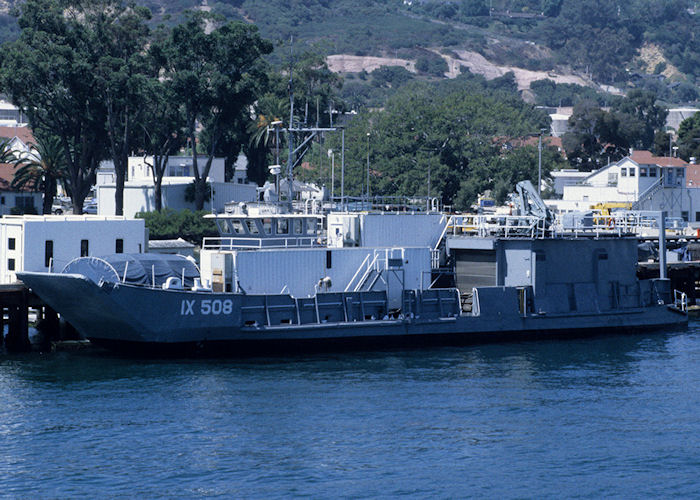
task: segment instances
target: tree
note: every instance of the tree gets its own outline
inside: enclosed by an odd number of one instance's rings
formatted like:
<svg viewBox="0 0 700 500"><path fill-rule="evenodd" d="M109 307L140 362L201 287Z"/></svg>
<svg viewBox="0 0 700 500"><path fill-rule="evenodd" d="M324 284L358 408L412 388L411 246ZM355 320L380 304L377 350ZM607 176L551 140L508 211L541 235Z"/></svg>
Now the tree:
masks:
<svg viewBox="0 0 700 500"><path fill-rule="evenodd" d="M52 0L28 0L20 5L18 21L22 32L18 40L5 46L0 63L0 88L26 113L33 128L44 130L56 136L60 140L66 162L68 187L72 197L75 213L82 213L83 202L95 181L95 173L100 161L107 157L107 132L105 127L107 115L103 100L96 97L101 93L94 66L101 56L99 46L95 44L95 34L87 24L79 6L72 4L64 5Z"/></svg>
<svg viewBox="0 0 700 500"><path fill-rule="evenodd" d="M145 88L148 83L145 49L149 39L149 30L146 22L150 17L150 11L146 8L122 5L121 0L92 0L81 4L84 21L93 36L91 42L99 48L100 56L96 63L95 71L99 93L104 98L109 147L114 166L116 179L115 200L116 215L123 215L123 198L129 153L133 150L137 124L144 119L145 108Z"/></svg>
<svg viewBox="0 0 700 500"><path fill-rule="evenodd" d="M617 101L613 107L613 110L623 114L622 120L629 125L630 132L628 132L631 144L638 148L649 149L653 143L655 131L663 129L668 112L666 109L656 105L656 94L645 90L633 89L627 95L625 99Z"/></svg>
<svg viewBox="0 0 700 500"><path fill-rule="evenodd" d="M140 130L142 137L140 142L143 146L145 160L151 171L154 184L154 202L156 211L162 211L162 183L170 155L176 152L183 145L186 135L184 131L184 118L182 110L169 82L153 79L148 80L144 89L145 106L148 111L144 113L140 121ZM149 155L152 163L147 163Z"/></svg>
<svg viewBox="0 0 700 500"><path fill-rule="evenodd" d="M192 148L195 183L195 207L202 210L207 194L207 180L213 158L217 150L218 143L228 127L234 126L241 115L255 100L265 79L262 56L272 51L272 45L260 37L256 27L233 21L208 32L206 23L212 19L202 12L189 12L184 23L174 27L163 48L164 78L171 82L174 94L183 104L187 134L193 146L197 144L197 122L202 123L206 127L209 139L207 163L201 168L197 160L196 147Z"/></svg>
<svg viewBox="0 0 700 500"><path fill-rule="evenodd" d="M35 151L23 158L17 160L15 166L16 170L12 185L16 190L25 187L43 191L43 214L51 214L53 200L57 193L57 185L60 180L65 179L67 172L64 152L59 137L48 135L49 136L37 135L37 142L31 146Z"/></svg>
<svg viewBox="0 0 700 500"><path fill-rule="evenodd" d="M696 112L694 115L686 119L680 124L678 132L678 138L679 154L684 160L689 161L691 157L700 158L700 112Z"/></svg>
<svg viewBox="0 0 700 500"><path fill-rule="evenodd" d="M11 144L11 138L0 138L0 163L9 164L15 163L17 160L16 152L12 149Z"/></svg>

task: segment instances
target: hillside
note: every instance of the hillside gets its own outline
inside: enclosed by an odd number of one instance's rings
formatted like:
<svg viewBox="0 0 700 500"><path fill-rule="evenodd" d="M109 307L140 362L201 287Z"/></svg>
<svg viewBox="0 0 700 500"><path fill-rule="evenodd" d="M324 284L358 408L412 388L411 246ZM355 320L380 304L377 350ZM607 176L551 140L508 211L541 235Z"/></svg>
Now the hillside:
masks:
<svg viewBox="0 0 700 500"><path fill-rule="evenodd" d="M532 81L548 79L561 84L587 85L597 89L610 86L624 89L641 88L654 91L660 99L673 104L699 104L700 90L700 19L691 0L631 0L621 3L598 0L465 0L458 2L442 0L220 0L138 0L154 13L153 23L176 22L183 10L203 7L225 17L256 24L263 35L278 44L270 61L279 63L288 57L290 39L297 51L309 46L328 57L329 66L335 71L348 74L370 73L382 66L394 66L405 69L419 79L453 77L465 69L490 79L512 71L520 91L528 89ZM0 39L10 39L18 34L14 20L6 14L15 2L3 1L0 8ZM355 79L354 89L359 89L363 83ZM369 95L374 89L361 89Z"/></svg>

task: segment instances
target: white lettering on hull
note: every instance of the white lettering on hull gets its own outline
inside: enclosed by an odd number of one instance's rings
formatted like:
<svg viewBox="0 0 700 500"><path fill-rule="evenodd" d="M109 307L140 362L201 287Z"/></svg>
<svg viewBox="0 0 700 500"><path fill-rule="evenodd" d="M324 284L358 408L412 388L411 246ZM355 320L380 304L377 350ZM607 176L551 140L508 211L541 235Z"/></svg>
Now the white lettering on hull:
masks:
<svg viewBox="0 0 700 500"><path fill-rule="evenodd" d="M233 311L233 301L230 299L202 299L200 302L199 307L195 307L197 300L185 300L187 299L181 301L181 310L180 314L183 316L190 315L195 315L195 311L198 311L202 315L230 315Z"/></svg>

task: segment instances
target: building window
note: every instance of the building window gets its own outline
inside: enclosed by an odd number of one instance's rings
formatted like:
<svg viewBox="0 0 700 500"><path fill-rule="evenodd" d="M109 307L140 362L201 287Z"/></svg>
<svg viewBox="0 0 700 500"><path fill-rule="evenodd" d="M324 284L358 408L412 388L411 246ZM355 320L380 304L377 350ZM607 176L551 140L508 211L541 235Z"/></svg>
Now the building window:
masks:
<svg viewBox="0 0 700 500"><path fill-rule="evenodd" d="M326 255L326 267L327 269L331 269L332 267L332 252L329 250L327 250Z"/></svg>
<svg viewBox="0 0 700 500"><path fill-rule="evenodd" d="M23 211L29 211L34 209L34 201L32 196L15 196L15 207L20 209Z"/></svg>
<svg viewBox="0 0 700 500"><path fill-rule="evenodd" d="M53 241L51 240L46 240L45 243L45 261L44 266L48 268L50 267L52 262L53 256Z"/></svg>
<svg viewBox="0 0 700 500"><path fill-rule="evenodd" d="M649 177L657 177L657 171L656 167L650 167L649 170Z"/></svg>
<svg viewBox="0 0 700 500"><path fill-rule="evenodd" d="M16 246L16 242L15 238L9 238L8 241L8 250L15 250Z"/></svg>
<svg viewBox="0 0 700 500"><path fill-rule="evenodd" d="M640 167L640 177L647 177L647 168L645 167Z"/></svg>
<svg viewBox="0 0 700 500"><path fill-rule="evenodd" d="M635 177L636 173L636 169L634 167L630 167L632 168L629 168L629 176L631 177Z"/></svg>
<svg viewBox="0 0 700 500"><path fill-rule="evenodd" d="M119 254L124 252L124 240L120 238L121 239L116 239L115 249L115 253L117 253Z"/></svg>
<svg viewBox="0 0 700 500"><path fill-rule="evenodd" d="M1 196L0 199L0 204L4 205L6 203L5 200L5 196Z"/></svg>
<svg viewBox="0 0 700 500"><path fill-rule="evenodd" d="M626 175L627 177L627 168L623 167L622 169L621 167L621 176L625 177Z"/></svg>
<svg viewBox="0 0 700 500"><path fill-rule="evenodd" d="M686 222L690 221L689 220L689 212L687 211L682 211L681 214L682 219Z"/></svg>
<svg viewBox="0 0 700 500"><path fill-rule="evenodd" d="M10 271L14 271L15 269L15 260L14 258L10 258L9 260L8 258L8 270Z"/></svg>
<svg viewBox="0 0 700 500"><path fill-rule="evenodd" d="M89 245L88 240L81 240L80 249L80 253L81 257L84 257L89 255Z"/></svg>

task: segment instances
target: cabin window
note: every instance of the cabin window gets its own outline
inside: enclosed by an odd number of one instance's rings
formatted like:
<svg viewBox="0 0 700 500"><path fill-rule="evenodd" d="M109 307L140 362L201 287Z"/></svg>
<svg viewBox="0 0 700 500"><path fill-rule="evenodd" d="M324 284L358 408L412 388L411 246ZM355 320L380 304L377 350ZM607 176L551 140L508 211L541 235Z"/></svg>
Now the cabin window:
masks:
<svg viewBox="0 0 700 500"><path fill-rule="evenodd" d="M331 269L332 265L332 251L328 250L326 253L326 267L327 269Z"/></svg>
<svg viewBox="0 0 700 500"><path fill-rule="evenodd" d="M15 238L9 238L8 241L8 250L14 250L16 245L16 241Z"/></svg>
<svg viewBox="0 0 700 500"><path fill-rule="evenodd" d="M246 220L246 225L249 233L255 235L259 234L259 231L257 226L255 222L255 220Z"/></svg>
<svg viewBox="0 0 700 500"><path fill-rule="evenodd" d="M80 257L84 257L89 255L89 244L88 240L84 239L85 240L81 240L80 247Z"/></svg>
<svg viewBox="0 0 700 500"><path fill-rule="evenodd" d="M636 169L634 167L630 167L632 168L629 168L629 176L631 177L635 177L636 173Z"/></svg>
<svg viewBox="0 0 700 500"><path fill-rule="evenodd" d="M294 219L293 222L293 226L294 234L298 234L296 235L302 234L302 220L300 219Z"/></svg>
<svg viewBox="0 0 700 500"><path fill-rule="evenodd" d="M314 235L315 233L315 226L314 228L315 219L305 219L306 230L306 234L309 235Z"/></svg>
<svg viewBox="0 0 700 500"><path fill-rule="evenodd" d="M621 176L623 177L627 176L627 168L623 167L621 169Z"/></svg>
<svg viewBox="0 0 700 500"><path fill-rule="evenodd" d="M278 219L277 222L277 234L288 234L289 230L289 221L286 219Z"/></svg>
<svg viewBox="0 0 700 500"><path fill-rule="evenodd" d="M0 199L0 204L4 205L6 203L5 198L5 196L1 196Z"/></svg>
<svg viewBox="0 0 700 500"><path fill-rule="evenodd" d="M237 219L235 219L231 221L231 229L232 227L234 233L239 234L243 234L244 232L243 225L241 221Z"/></svg>
<svg viewBox="0 0 700 500"><path fill-rule="evenodd" d="M9 260L8 258L8 270L10 271L14 271L15 269L15 260L14 258L10 258Z"/></svg>
<svg viewBox="0 0 700 500"><path fill-rule="evenodd" d="M53 257L53 240L46 240L45 243L45 252L44 267L48 267L47 268L51 267L51 265Z"/></svg>
<svg viewBox="0 0 700 500"><path fill-rule="evenodd" d="M272 234L272 219L268 218L262 220L263 229L264 233L268 235Z"/></svg>
<svg viewBox="0 0 700 500"><path fill-rule="evenodd" d="M225 219L218 219L217 218L216 223L218 229L221 234L231 234L232 231L231 228L229 221Z"/></svg>
<svg viewBox="0 0 700 500"><path fill-rule="evenodd" d="M689 220L689 212L687 211L682 211L681 214L682 219L686 222L690 221Z"/></svg>
<svg viewBox="0 0 700 500"><path fill-rule="evenodd" d="M118 239L116 239L115 246L115 253L117 253L119 254L124 252L124 240L120 238Z"/></svg>
<svg viewBox="0 0 700 500"><path fill-rule="evenodd" d="M647 177L647 168L643 167L640 167L640 177Z"/></svg>

